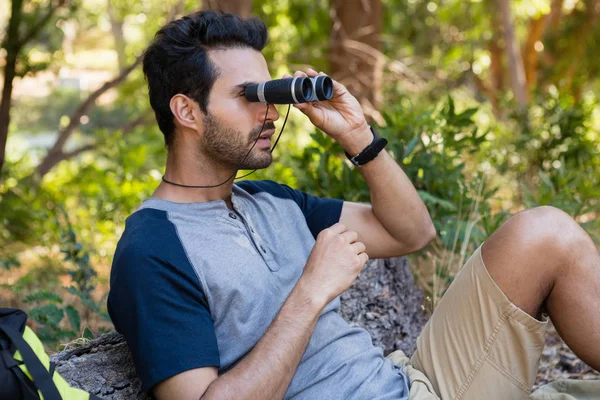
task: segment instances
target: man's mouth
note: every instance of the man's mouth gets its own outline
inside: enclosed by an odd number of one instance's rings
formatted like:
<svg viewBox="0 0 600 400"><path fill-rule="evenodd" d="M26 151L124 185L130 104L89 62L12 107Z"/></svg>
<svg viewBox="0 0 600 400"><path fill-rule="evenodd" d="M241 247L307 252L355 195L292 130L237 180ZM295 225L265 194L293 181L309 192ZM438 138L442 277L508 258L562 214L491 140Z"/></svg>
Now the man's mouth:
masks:
<svg viewBox="0 0 600 400"><path fill-rule="evenodd" d="M270 139L270 137L274 135L275 131L273 128L272 130L268 130L264 132L260 135L259 139Z"/></svg>

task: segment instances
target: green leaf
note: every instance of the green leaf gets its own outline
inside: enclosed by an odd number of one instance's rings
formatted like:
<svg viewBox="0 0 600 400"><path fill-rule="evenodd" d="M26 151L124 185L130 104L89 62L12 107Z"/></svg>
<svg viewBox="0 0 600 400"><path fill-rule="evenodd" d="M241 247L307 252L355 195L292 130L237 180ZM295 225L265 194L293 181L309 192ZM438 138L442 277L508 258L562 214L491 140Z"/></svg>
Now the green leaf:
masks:
<svg viewBox="0 0 600 400"><path fill-rule="evenodd" d="M415 136L407 145L403 153L403 157L402 159L406 158L412 153L419 142L419 136Z"/></svg>
<svg viewBox="0 0 600 400"><path fill-rule="evenodd" d="M17 268L21 266L20 262L19 261L16 257L9 257L8 259L4 260L0 260L0 267L4 269L9 270L13 267Z"/></svg>
<svg viewBox="0 0 600 400"><path fill-rule="evenodd" d="M47 291L39 291L41 292L36 292L26 296L23 302L26 303L45 301L56 303L62 303L62 298L58 295L54 293Z"/></svg>
<svg viewBox="0 0 600 400"><path fill-rule="evenodd" d="M430 205L436 205L446 210L455 211L456 209L455 205L448 201L437 197L425 191L419 190L417 192L425 204Z"/></svg>
<svg viewBox="0 0 600 400"><path fill-rule="evenodd" d="M448 96L448 116L449 118L453 118L455 115L455 107L453 98L449 95Z"/></svg>
<svg viewBox="0 0 600 400"><path fill-rule="evenodd" d="M37 307L33 309L29 312L29 316L34 320L41 324L55 329L62 319L64 315L63 309L59 309L55 304L48 304L43 306Z"/></svg>
<svg viewBox="0 0 600 400"><path fill-rule="evenodd" d="M85 295L85 294L75 288L76 287L71 286L67 288L64 288L68 291L67 292L76 296L80 298L84 297Z"/></svg>
<svg viewBox="0 0 600 400"><path fill-rule="evenodd" d="M90 328L86 326L83 331L83 335L82 336L87 339L93 340L94 339L94 335Z"/></svg>
<svg viewBox="0 0 600 400"><path fill-rule="evenodd" d="M457 119L466 120L471 120L472 117L476 114L479 109L480 108L474 107L476 108L470 108L457 115Z"/></svg>
<svg viewBox="0 0 600 400"><path fill-rule="evenodd" d="M79 312L72 306L70 305L64 308L71 326L74 332L78 333L80 330L80 317Z"/></svg>
<svg viewBox="0 0 600 400"><path fill-rule="evenodd" d="M556 193L556 189L554 185L551 180L546 174L540 173L539 176L543 183L551 190L552 194L554 194Z"/></svg>

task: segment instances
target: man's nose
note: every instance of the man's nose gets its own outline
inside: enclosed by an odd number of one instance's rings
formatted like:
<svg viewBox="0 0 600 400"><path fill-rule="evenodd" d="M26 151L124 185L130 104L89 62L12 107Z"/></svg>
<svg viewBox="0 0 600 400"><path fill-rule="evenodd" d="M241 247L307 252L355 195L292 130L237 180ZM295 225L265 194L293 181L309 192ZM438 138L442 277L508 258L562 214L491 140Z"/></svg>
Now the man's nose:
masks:
<svg viewBox="0 0 600 400"><path fill-rule="evenodd" d="M279 118L279 114L276 108L273 104L268 104L267 107L268 107L268 111L266 119L269 120L273 121L277 121Z"/></svg>

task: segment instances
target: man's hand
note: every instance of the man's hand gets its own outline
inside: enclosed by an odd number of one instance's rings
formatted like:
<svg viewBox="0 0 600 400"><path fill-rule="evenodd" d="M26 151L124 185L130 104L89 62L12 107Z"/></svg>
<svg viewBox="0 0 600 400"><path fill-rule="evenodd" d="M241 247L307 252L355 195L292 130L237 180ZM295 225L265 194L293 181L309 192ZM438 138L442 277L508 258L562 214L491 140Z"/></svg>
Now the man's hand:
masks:
<svg viewBox="0 0 600 400"><path fill-rule="evenodd" d="M311 122L329 136L336 140L347 150L351 150L357 147L361 151L365 147L372 142L372 135L369 129L361 107L357 99L349 93L345 86L334 80L334 90L332 98L328 101L323 101L306 103L294 104L295 107L308 116ZM306 73L301 71L296 71L293 77L306 76L311 77L321 75L326 75L322 72L318 73L312 69L308 69ZM282 78L291 78L291 75L287 74Z"/></svg>
<svg viewBox="0 0 600 400"><path fill-rule="evenodd" d="M343 223L337 223L331 227L320 232L306 264L301 280L310 297L324 307L337 296L350 287L368 260L368 256L365 252L365 245L358 241L358 234L354 231L350 231Z"/></svg>

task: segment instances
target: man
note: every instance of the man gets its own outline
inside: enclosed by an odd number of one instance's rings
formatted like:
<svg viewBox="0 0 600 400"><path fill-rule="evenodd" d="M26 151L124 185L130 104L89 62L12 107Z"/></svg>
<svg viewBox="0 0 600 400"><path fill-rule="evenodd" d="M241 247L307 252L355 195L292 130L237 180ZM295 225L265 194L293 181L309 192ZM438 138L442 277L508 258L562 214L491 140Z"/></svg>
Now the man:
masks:
<svg viewBox="0 0 600 400"><path fill-rule="evenodd" d="M244 95L245 85L271 80L262 51L268 37L265 25L257 19L243 21L234 16L207 12L194 14L168 24L157 33L144 58L144 72L148 80L150 101L169 150L164 178L154 194L128 220L114 257L108 306L115 327L125 335L143 385L159 399L280 399L433 399L508 399L528 397L543 345L544 309L572 349L596 370L600 367L600 257L592 241L570 217L554 208L540 208L518 214L501 227L468 261L418 339L417 351L410 361L397 352L385 359L364 330L350 327L337 313L340 294L351 285L368 258L400 256L422 248L436 235L427 210L402 170L384 150L359 168L371 191L372 205L317 198L274 182L254 181L232 182L238 169L266 168L272 161L270 148L277 112L272 106L247 101ZM359 154L375 140L356 99L335 81L333 98L326 102L294 105L314 123L353 156ZM311 69L293 76L318 75Z"/></svg>

